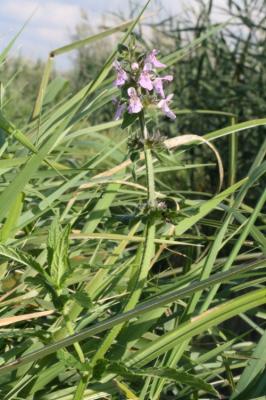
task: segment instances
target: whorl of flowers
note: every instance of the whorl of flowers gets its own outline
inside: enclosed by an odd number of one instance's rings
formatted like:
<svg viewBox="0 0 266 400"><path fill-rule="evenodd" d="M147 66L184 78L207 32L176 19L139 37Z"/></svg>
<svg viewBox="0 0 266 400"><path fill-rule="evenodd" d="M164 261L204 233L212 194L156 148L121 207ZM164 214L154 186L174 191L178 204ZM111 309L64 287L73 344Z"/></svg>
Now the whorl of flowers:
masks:
<svg viewBox="0 0 266 400"><path fill-rule="evenodd" d="M134 51L130 50L123 45L122 56L112 64L116 72L116 78L114 85L121 89L121 100L115 99L114 102L116 106L115 120L120 119L126 111L129 114L137 114L141 112L143 108L151 104L156 106L168 117L173 120L177 117L175 115L169 106L173 96L173 94L166 96L164 90L164 84L173 80L173 75L160 76L158 70L167 66L157 59L158 51L155 49L148 54L144 55L138 54Z"/></svg>

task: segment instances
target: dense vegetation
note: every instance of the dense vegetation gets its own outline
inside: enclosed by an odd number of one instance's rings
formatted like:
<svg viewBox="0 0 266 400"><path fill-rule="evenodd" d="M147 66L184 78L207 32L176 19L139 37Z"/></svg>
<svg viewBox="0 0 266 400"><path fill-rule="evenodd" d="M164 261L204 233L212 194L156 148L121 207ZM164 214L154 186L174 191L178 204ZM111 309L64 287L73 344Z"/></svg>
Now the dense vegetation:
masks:
<svg viewBox="0 0 266 400"><path fill-rule="evenodd" d="M266 99L262 89L266 82L265 15L262 1L229 1L227 13L235 16L227 25L213 25L211 21L212 3L202 3L193 27L191 16L171 17L155 25L142 21L154 31L147 41L142 34L140 18L146 6L135 19L84 39L87 23L79 25L74 43L50 53L46 66L41 62L31 64L20 58L7 58L11 45L0 54L1 75L0 150L0 211L1 337L0 386L1 399L75 400L82 399L210 399L255 400L266 398L265 267L265 190L265 120ZM140 48L140 65L154 47L161 49L160 61L166 64L161 73L175 78L168 82L167 93L174 93L171 106L177 117L172 122L150 103L157 102L141 92L148 107L136 114L125 113L123 120L114 121L113 97L119 97L120 89L114 86L113 61L126 57L128 46ZM76 49L76 57L73 70L63 76L52 70L53 58ZM114 32L118 37L113 53L109 54ZM100 39L110 46L99 47Z"/></svg>

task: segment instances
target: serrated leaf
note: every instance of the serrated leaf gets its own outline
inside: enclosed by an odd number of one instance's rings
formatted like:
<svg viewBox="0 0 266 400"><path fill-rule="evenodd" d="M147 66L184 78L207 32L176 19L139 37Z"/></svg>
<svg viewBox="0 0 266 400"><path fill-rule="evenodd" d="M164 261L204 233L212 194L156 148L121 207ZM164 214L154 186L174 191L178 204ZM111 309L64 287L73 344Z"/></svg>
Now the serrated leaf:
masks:
<svg viewBox="0 0 266 400"><path fill-rule="evenodd" d="M4 245L0 245L0 255L10 260L14 261L27 267L31 267L32 268L39 273L49 279L49 277L45 271L39 263L30 255L20 250L9 247Z"/></svg>
<svg viewBox="0 0 266 400"><path fill-rule="evenodd" d="M63 277L69 270L69 261L68 256L69 240L70 226L68 225L64 228L61 227L58 219L55 219L52 224L49 232L47 245L48 249L48 261L50 269L51 276L54 281L59 288L61 288L63 281Z"/></svg>
<svg viewBox="0 0 266 400"><path fill-rule="evenodd" d="M87 309L91 307L92 305L92 303L90 298L88 294L84 291L81 291L74 293L73 296L78 303L84 308Z"/></svg>
<svg viewBox="0 0 266 400"><path fill-rule="evenodd" d="M218 393L211 385L207 383L203 380L191 374L181 371L176 370L172 368L148 368L142 369L128 368L124 365L120 363L110 363L108 367L109 372L114 373L126 378L136 378L141 376L145 377L149 376L150 377L164 378L174 382L181 385L186 385L194 389L201 390L205 391L219 397Z"/></svg>
<svg viewBox="0 0 266 400"><path fill-rule="evenodd" d="M57 356L59 360L63 362L66 367L71 368L78 368L79 364L80 364L78 360L76 359L74 355L73 355L65 349L59 349L57 352Z"/></svg>

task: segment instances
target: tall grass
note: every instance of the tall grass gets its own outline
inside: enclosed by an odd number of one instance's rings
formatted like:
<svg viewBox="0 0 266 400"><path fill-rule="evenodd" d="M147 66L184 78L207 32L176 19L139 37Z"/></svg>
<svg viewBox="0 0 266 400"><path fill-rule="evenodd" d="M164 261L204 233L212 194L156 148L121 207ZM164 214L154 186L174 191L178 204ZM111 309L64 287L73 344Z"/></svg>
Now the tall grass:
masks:
<svg viewBox="0 0 266 400"><path fill-rule="evenodd" d="M263 211L266 195L263 191L254 204L247 202L248 196L262 181L266 166L264 161L266 145L265 141L252 161L247 176L239 180L235 138L240 137L246 130L265 126L266 118L237 122L231 110L201 110L207 122L213 112L227 120L224 128L207 131L201 136L181 132L176 128L181 114L191 115L189 110L177 110L177 122L171 122L172 137L151 146L140 146L134 135L145 129L145 122L166 131L166 120L152 112L140 123L121 130L121 120L90 125L93 115L104 107L109 107L117 89L113 88L110 70L117 53L116 49L111 53L95 78L75 94L57 103L53 101L57 92L58 80L50 80L50 69L53 57L122 30L120 43L127 44L131 33L146 9L148 2L137 18L100 34L69 45L50 54L33 110L26 127L18 127L6 116L4 103L1 109L0 127L4 135L1 151L0 235L1 289L1 351L0 381L1 399L120 399L254 399L265 395L265 317L264 306L266 302L265 275L265 215ZM169 66L178 65L188 53L224 28L216 25L182 50L172 52L164 58ZM194 170L204 180L208 169L216 167L216 192L199 191L199 183L191 179ZM229 163L224 165L216 148L220 140L227 140L231 155ZM194 150L205 155L206 162L199 162L191 156ZM187 179L196 184L196 190L186 187ZM224 168L230 179L222 183ZM144 205L148 202L153 212L149 214ZM156 201L165 202L165 207L156 207ZM0 61L4 62L8 51L3 51Z"/></svg>

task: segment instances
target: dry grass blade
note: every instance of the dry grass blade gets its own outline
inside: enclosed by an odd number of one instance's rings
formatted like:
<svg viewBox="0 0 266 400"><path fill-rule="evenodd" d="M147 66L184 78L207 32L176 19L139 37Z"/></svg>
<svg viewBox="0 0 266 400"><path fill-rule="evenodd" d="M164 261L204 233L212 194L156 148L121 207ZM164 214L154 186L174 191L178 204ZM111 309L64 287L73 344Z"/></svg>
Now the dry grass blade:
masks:
<svg viewBox="0 0 266 400"><path fill-rule="evenodd" d="M0 326L5 326L17 323L18 322L26 321L32 319L38 318L50 315L54 313L54 310L47 310L49 311L44 311L40 312L25 314L17 316L9 317L0 319Z"/></svg>
<svg viewBox="0 0 266 400"><path fill-rule="evenodd" d="M172 150L182 146L197 142L201 142L208 145L214 153L216 157L218 165L219 171L219 191L222 185L224 175L224 171L222 161L220 156L214 145L207 140L197 135L187 134L189 135L184 135L165 140L164 144L168 148L166 149ZM102 178L111 177L115 175L124 170L132 164L132 160L127 160L122 163L110 169L96 175L91 179L98 179ZM78 190L70 200L67 206L68 208L73 206L73 205L82 191L91 188L94 184L93 182L89 182L81 185ZM144 154L143 151L140 155L140 159L144 161ZM134 183L135 187L138 186Z"/></svg>

